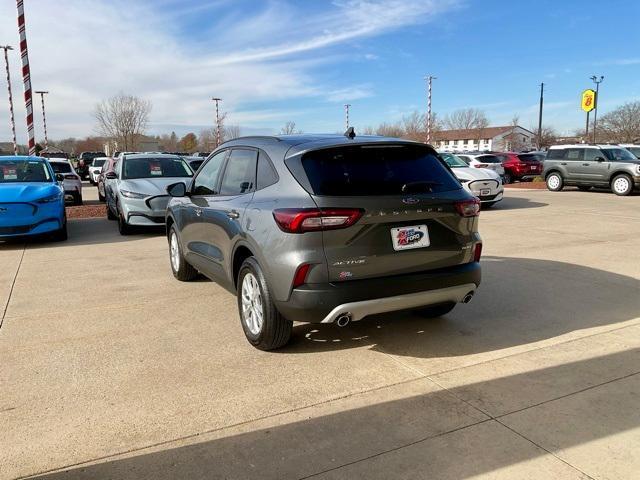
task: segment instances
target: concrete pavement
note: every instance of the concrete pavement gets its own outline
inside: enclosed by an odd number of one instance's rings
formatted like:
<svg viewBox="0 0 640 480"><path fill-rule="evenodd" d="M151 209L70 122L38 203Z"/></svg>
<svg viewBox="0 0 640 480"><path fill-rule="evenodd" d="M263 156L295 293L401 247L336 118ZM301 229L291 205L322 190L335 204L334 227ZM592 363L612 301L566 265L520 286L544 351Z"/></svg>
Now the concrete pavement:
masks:
<svg viewBox="0 0 640 480"><path fill-rule="evenodd" d="M502 204L481 213L481 233L484 240L483 283L475 299L441 319L425 320L408 313L375 316L342 329L329 325L295 325L292 343L280 352L264 353L251 348L242 336L234 297L207 280L181 284L171 277L165 237L155 233L120 238L115 224L104 219L71 221L69 242L0 245L0 312L6 308L0 334L0 477L75 478L383 478L636 478L640 467L640 265L637 252L640 245L640 198L592 192L509 191Z"/></svg>

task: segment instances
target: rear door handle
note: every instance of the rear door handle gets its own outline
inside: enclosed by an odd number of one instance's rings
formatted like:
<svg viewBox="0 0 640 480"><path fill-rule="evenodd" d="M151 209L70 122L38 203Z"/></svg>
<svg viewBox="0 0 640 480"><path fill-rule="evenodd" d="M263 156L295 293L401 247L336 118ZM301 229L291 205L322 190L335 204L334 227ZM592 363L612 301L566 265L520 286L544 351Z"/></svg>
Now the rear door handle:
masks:
<svg viewBox="0 0 640 480"><path fill-rule="evenodd" d="M227 214L228 218L232 219L236 219L239 218L240 214L237 211L233 210L232 211L228 211Z"/></svg>
<svg viewBox="0 0 640 480"><path fill-rule="evenodd" d="M568 164L565 162L561 162L560 165L565 166Z"/></svg>
<svg viewBox="0 0 640 480"><path fill-rule="evenodd" d="M581 165L585 166L589 166L590 164L588 163L584 163Z"/></svg>

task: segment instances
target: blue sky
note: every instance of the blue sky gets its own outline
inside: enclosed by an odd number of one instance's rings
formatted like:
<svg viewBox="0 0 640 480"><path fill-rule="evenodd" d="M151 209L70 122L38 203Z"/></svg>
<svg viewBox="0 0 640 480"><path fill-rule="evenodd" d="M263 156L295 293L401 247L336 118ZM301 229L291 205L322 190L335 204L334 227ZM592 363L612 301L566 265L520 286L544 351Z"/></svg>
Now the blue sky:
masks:
<svg viewBox="0 0 640 480"><path fill-rule="evenodd" d="M26 1L27 26L34 88L50 90L47 112L50 138L95 134L91 114L97 101L123 90L152 100L151 133L198 131L212 124L213 110L210 96L222 96L229 123L240 125L245 133L275 133L290 119L306 132L337 132L344 127L343 103L352 103L351 119L356 128L399 120L405 114L426 108L424 74L435 74L433 108L440 116L463 107L483 108L493 125L506 124L517 114L523 127L536 124L539 83L546 82L545 123L568 133L584 124L584 116L579 109L579 93L590 85L590 75L604 75L600 107L601 114L626 101L640 99L640 1L609 1L399 0L269 1L245 0L51 0ZM0 44L17 44L14 1L0 0ZM19 137L25 137L18 54L11 58ZM0 123L0 141L10 138L6 120ZM0 101L0 117L7 118L6 102Z"/></svg>

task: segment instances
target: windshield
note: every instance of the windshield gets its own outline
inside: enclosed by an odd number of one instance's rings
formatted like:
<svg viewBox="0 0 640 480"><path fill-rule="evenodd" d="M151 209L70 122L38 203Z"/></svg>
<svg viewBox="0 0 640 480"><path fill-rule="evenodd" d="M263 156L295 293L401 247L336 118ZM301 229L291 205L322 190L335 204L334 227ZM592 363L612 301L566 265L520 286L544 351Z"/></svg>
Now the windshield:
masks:
<svg viewBox="0 0 640 480"><path fill-rule="evenodd" d="M623 148L605 148L601 149L610 161L636 161L639 159L628 150Z"/></svg>
<svg viewBox="0 0 640 480"><path fill-rule="evenodd" d="M309 152L302 157L302 164L313 191L317 195L340 196L361 196L400 195L407 193L452 191L460 188L459 183L447 170L436 156L423 147L408 145L364 145L323 149Z"/></svg>
<svg viewBox="0 0 640 480"><path fill-rule="evenodd" d="M155 178L170 177L190 177L193 175L191 170L187 165L185 161L179 158L148 157L146 158L125 158L123 165L123 179Z"/></svg>
<svg viewBox="0 0 640 480"><path fill-rule="evenodd" d="M69 163L63 162L51 162L51 165L54 171L54 173L71 173L71 166Z"/></svg>
<svg viewBox="0 0 640 480"><path fill-rule="evenodd" d="M484 163L501 163L501 162L500 158L494 155L481 155L474 158L479 162Z"/></svg>
<svg viewBox="0 0 640 480"><path fill-rule="evenodd" d="M9 161L0 161L0 183L35 182L51 182L51 177L50 172L46 165L43 161L33 160L13 160Z"/></svg>
<svg viewBox="0 0 640 480"><path fill-rule="evenodd" d="M461 159L455 155L448 153L441 153L440 155L450 168L455 168L468 167L467 163L466 163Z"/></svg>
<svg viewBox="0 0 640 480"><path fill-rule="evenodd" d="M637 157L640 158L640 147L626 147L627 151L628 150Z"/></svg>

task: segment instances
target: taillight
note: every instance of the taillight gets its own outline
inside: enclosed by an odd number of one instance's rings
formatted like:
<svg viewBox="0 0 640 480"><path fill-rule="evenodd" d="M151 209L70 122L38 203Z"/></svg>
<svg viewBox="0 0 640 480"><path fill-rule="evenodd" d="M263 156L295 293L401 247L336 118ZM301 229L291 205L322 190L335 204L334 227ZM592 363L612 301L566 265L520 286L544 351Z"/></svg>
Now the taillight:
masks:
<svg viewBox="0 0 640 480"><path fill-rule="evenodd" d="M303 209L278 209L274 210L273 215L276 222L281 230L288 233L302 233L310 231L319 231L346 228L357 222L363 214L363 210L359 209L326 209L307 208Z"/></svg>
<svg viewBox="0 0 640 480"><path fill-rule="evenodd" d="M477 164L476 163L475 168L486 168L490 165L486 164Z"/></svg>
<svg viewBox="0 0 640 480"><path fill-rule="evenodd" d="M301 264L297 269L293 279L292 288L296 288L304 284L306 280L307 275L312 264Z"/></svg>
<svg viewBox="0 0 640 480"><path fill-rule="evenodd" d="M474 262L479 262L481 257L482 251L482 243L478 243L475 245L474 256Z"/></svg>
<svg viewBox="0 0 640 480"><path fill-rule="evenodd" d="M65 177L63 178L73 180L79 180L79 177L77 175L71 174L67 174L63 176Z"/></svg>
<svg viewBox="0 0 640 480"><path fill-rule="evenodd" d="M457 211L462 217L471 217L478 216L480 211L480 200L476 198L475 199L460 201L454 204Z"/></svg>

